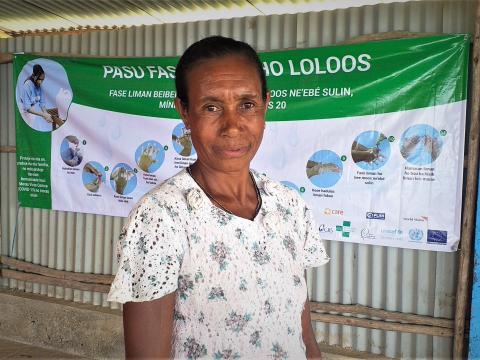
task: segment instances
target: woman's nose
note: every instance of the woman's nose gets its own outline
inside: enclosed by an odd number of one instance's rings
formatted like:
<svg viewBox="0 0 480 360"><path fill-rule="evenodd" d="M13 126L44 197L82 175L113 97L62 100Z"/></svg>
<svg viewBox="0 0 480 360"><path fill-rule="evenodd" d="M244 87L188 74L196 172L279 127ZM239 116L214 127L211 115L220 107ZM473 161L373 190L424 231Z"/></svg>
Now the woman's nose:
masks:
<svg viewBox="0 0 480 360"><path fill-rule="evenodd" d="M242 128L241 118L237 112L233 109L225 109L223 115L223 125L222 130L227 133L240 131Z"/></svg>

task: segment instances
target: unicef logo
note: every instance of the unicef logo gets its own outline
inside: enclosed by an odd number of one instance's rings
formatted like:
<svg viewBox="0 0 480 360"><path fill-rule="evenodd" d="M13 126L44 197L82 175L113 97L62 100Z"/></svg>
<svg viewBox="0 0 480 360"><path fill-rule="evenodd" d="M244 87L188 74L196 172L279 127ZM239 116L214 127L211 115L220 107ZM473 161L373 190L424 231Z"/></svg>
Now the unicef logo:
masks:
<svg viewBox="0 0 480 360"><path fill-rule="evenodd" d="M420 229L410 229L409 232L409 236L412 241L420 241L423 237L423 231Z"/></svg>

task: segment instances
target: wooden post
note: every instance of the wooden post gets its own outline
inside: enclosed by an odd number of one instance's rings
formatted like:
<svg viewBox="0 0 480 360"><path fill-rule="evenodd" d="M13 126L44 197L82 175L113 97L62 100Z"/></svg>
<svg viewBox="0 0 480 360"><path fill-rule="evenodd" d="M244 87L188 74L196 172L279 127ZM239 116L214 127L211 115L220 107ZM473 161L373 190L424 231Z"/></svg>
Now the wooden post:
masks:
<svg viewBox="0 0 480 360"><path fill-rule="evenodd" d="M388 331L397 331L409 333L423 334L432 336L451 337L453 334L453 330L448 328L433 326L429 326L396 322L391 322L346 316L339 315L325 314L312 313L311 317L313 321L320 321L325 323L336 324L359 327Z"/></svg>
<svg viewBox="0 0 480 360"><path fill-rule="evenodd" d="M480 71L479 67L480 49L480 0L477 0L477 6L475 20L475 26L473 42L472 60L472 93L470 97L472 99L471 106L470 127L468 133L467 175L466 177L465 200L463 209L462 230L462 236L461 240L456 299L453 359L463 359L465 356L465 322L467 314L467 308L469 297L470 270L472 242L475 228L475 213L477 197L477 191L479 140L480 124L479 114L480 102Z"/></svg>
<svg viewBox="0 0 480 360"><path fill-rule="evenodd" d="M22 281L56 286L73 289L78 289L84 291L90 291L104 293L109 293L110 285L101 284L93 283L86 283L78 281L73 280L63 279L40 275L39 274L27 273L19 271L7 269L2 269L0 273L2 277Z"/></svg>
<svg viewBox="0 0 480 360"><path fill-rule="evenodd" d="M102 284L110 286L114 278L113 275L100 274L80 273L61 270L54 269L44 266L27 262L6 256L0 256L0 264L19 270L25 273L40 275L47 277L71 281L69 280L85 283L91 283Z"/></svg>
<svg viewBox="0 0 480 360"><path fill-rule="evenodd" d="M0 153L15 153L16 151L16 147L14 146L0 146Z"/></svg>
<svg viewBox="0 0 480 360"><path fill-rule="evenodd" d="M417 325L437 327L441 327L454 330L454 321L450 319L430 317L430 316L407 313L403 313L394 311L388 311L357 304L353 305L326 303L310 302L310 306L311 314L318 314L318 311L330 312L334 312L342 314L350 314L343 317L351 317L355 315L363 315L370 319L375 318ZM453 337L453 330L450 335Z"/></svg>
<svg viewBox="0 0 480 360"><path fill-rule="evenodd" d="M0 54L0 64L12 63L11 62L13 61L13 55L10 53L6 53L4 54Z"/></svg>

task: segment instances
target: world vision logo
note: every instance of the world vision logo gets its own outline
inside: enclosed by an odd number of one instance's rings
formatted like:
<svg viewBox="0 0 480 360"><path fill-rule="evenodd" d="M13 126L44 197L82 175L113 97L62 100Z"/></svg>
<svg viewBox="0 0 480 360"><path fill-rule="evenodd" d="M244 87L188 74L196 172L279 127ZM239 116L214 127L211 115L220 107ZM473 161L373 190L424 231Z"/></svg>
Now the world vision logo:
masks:
<svg viewBox="0 0 480 360"><path fill-rule="evenodd" d="M348 238L350 234L352 231L351 225L351 221L344 221L343 220L342 225L336 225L336 230L337 232L341 232L342 236Z"/></svg>

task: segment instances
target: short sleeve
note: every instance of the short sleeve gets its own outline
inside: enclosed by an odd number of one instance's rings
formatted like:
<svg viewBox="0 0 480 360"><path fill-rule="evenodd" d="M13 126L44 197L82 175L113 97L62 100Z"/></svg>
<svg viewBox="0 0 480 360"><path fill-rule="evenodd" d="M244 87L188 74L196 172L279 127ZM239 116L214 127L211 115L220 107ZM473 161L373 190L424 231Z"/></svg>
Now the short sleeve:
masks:
<svg viewBox="0 0 480 360"><path fill-rule="evenodd" d="M325 247L323 241L320 236L320 233L313 217L312 211L306 206L304 206L303 213L303 218L305 229L305 240L303 250L303 267L308 268L317 267L328 263L330 259L325 250Z"/></svg>
<svg viewBox="0 0 480 360"><path fill-rule="evenodd" d="M174 206L170 206L150 195L146 195L132 211L122 231L117 244L117 253L118 269L108 296L108 301L114 301L119 303L148 301L160 298L176 290L184 253L185 230L175 226L174 215L179 213Z"/></svg>
<svg viewBox="0 0 480 360"><path fill-rule="evenodd" d="M30 109L34 102L32 99L32 96L28 83L24 83L22 88L21 101L23 105L23 110L26 111L29 109Z"/></svg>

